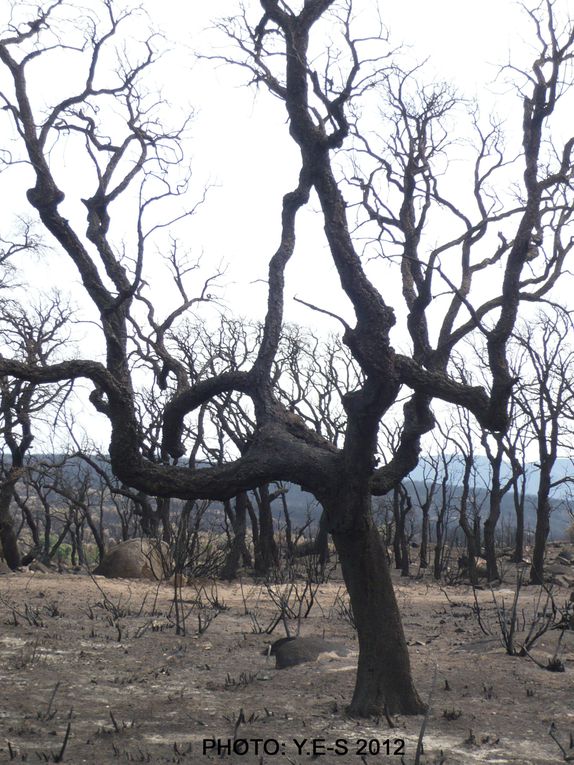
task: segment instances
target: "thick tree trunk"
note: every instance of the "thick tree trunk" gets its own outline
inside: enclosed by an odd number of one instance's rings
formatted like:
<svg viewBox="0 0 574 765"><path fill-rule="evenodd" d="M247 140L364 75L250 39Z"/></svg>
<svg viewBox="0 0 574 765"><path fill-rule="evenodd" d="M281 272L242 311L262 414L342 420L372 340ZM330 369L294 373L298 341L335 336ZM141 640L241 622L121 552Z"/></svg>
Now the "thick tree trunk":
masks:
<svg viewBox="0 0 574 765"><path fill-rule="evenodd" d="M351 499L354 506L343 508L338 501L336 506L327 508L332 537L339 557L357 628L359 647L359 658L355 689L349 711L351 715L363 717L380 714L385 710L390 714L421 714L425 708L418 695L413 682L407 646L385 552L378 532L370 514L370 497L366 491L364 497ZM337 530L337 522L343 515L353 519L351 528L345 522Z"/></svg>
<svg viewBox="0 0 574 765"><path fill-rule="evenodd" d="M12 517L10 510L14 482L8 478L0 487L0 542L4 558L8 566L13 570L17 569L21 564L21 559L19 551L17 538Z"/></svg>

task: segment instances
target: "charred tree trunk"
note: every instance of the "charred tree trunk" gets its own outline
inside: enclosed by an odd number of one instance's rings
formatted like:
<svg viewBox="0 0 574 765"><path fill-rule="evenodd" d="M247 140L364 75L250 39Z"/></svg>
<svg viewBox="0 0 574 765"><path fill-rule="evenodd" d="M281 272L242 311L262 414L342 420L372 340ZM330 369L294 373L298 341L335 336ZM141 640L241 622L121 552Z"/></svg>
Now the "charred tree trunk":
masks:
<svg viewBox="0 0 574 765"><path fill-rule="evenodd" d="M404 536L404 520L402 516L400 502L401 498L398 486L393 490L393 500L392 505L394 521L393 550L396 569L402 569L403 563L403 552L404 546L403 542Z"/></svg>
<svg viewBox="0 0 574 765"><path fill-rule="evenodd" d="M406 532L406 519L413 506L408 493L402 484L393 489L393 514L395 522L395 530L393 542L393 547L395 559L395 567L401 570L401 576L409 576L410 566L408 542Z"/></svg>
<svg viewBox="0 0 574 765"><path fill-rule="evenodd" d="M436 521L435 530L436 537L433 561L433 575L435 580L440 580L442 573L442 555L444 540L443 538L444 534L444 526L443 515L441 511L438 512Z"/></svg>
<svg viewBox="0 0 574 765"><path fill-rule="evenodd" d="M459 524L465 536L467 548L466 567L470 581L475 586L478 582L478 577L476 567L476 560L480 553L480 519L475 515L471 524L468 517L468 507L470 492L470 480L474 462L473 454L469 454L464 457L464 468L462 480L462 490L459 507Z"/></svg>
<svg viewBox="0 0 574 765"><path fill-rule="evenodd" d="M328 541L329 537L327 517L325 511L323 511L320 517L318 531L315 539L314 554L317 555L319 564L323 568L329 560L329 546Z"/></svg>
<svg viewBox="0 0 574 765"><path fill-rule="evenodd" d="M246 545L247 494L242 492L236 496L235 511L230 518L232 519L233 535L228 555L221 574L222 578L229 580L236 579L242 558L245 565L251 566L251 557Z"/></svg>
<svg viewBox="0 0 574 765"><path fill-rule="evenodd" d="M49 563L52 550L52 542L51 538L52 534L52 512L46 512L46 508L44 506L44 550L42 556L42 563Z"/></svg>
<svg viewBox="0 0 574 765"><path fill-rule="evenodd" d="M293 560L295 551L292 534L292 524L286 497L286 491L281 494L281 499L284 517L285 519L285 536L288 560Z"/></svg>
<svg viewBox="0 0 574 765"><path fill-rule="evenodd" d="M0 487L0 542L5 560L10 569L15 570L21 565L21 559L14 523L10 509L16 477L12 475L10 470L7 477Z"/></svg>
<svg viewBox="0 0 574 765"><path fill-rule="evenodd" d="M162 541L166 542L168 545L171 544L172 536L172 531L170 519L171 502L171 498L158 497L156 500L157 515L161 524L162 534Z"/></svg>
<svg viewBox="0 0 574 765"><path fill-rule="evenodd" d="M258 574L266 574L279 564L279 560L278 551L274 536L273 519L268 485L263 485L254 493L257 501L259 514L259 554L255 559L255 569Z"/></svg>
<svg viewBox="0 0 574 765"><path fill-rule="evenodd" d="M515 545L512 559L513 562L518 563L522 561L524 557L524 514L526 487L526 481L523 480L520 489L516 481L513 488L514 505L516 520Z"/></svg>
<svg viewBox="0 0 574 765"><path fill-rule="evenodd" d="M429 563L428 544L429 546L429 532L430 520L429 516L430 510L430 504L426 504L421 507L422 514L421 527L421 544L419 552L419 562L420 568L427 568Z"/></svg>
<svg viewBox="0 0 574 765"><path fill-rule="evenodd" d="M55 556L66 537L70 532L71 524L71 519L72 518L68 517L65 522L62 528L56 541L46 554L46 560L43 560L43 562L48 563Z"/></svg>
<svg viewBox="0 0 574 765"><path fill-rule="evenodd" d="M41 555L42 551L42 542L40 536L40 531L37 523L28 504L28 500L21 498L15 488L13 490L13 497L21 511L32 536L33 544L33 548L35 555Z"/></svg>
<svg viewBox="0 0 574 765"><path fill-rule="evenodd" d="M149 497L143 492L138 492L137 499L134 503L134 514L139 517L143 536L150 538L157 538L159 530L159 521L158 514L154 511Z"/></svg>
<svg viewBox="0 0 574 765"><path fill-rule="evenodd" d="M94 520L88 508L86 506L84 514L85 519L92 534L98 550L98 560L100 563L103 559L106 551L103 533L102 519L100 517L100 523L97 524Z"/></svg>
<svg viewBox="0 0 574 765"><path fill-rule="evenodd" d="M248 494L247 496L247 510L251 524L254 556L254 568L256 568L256 563L260 558L260 545L259 522L252 503Z"/></svg>
<svg viewBox="0 0 574 765"><path fill-rule="evenodd" d="M440 501L438 506L435 526L436 540L434 552L433 569L433 575L436 581L440 580L443 571L444 559L445 523L447 519L447 512L449 509L449 481L450 477L449 468L450 461L443 452L442 457L442 472Z"/></svg>
<svg viewBox="0 0 574 765"><path fill-rule="evenodd" d="M511 463L513 480L512 484L513 500L516 522L514 545L514 550L511 559L513 563L521 563L524 557L524 515L526 491L526 483L524 459L525 459L523 449L521 453L521 461L517 456L517 446L515 442L512 442L507 446L506 451Z"/></svg>
<svg viewBox="0 0 574 765"><path fill-rule="evenodd" d="M351 715L362 716L379 715L385 710L390 714L421 714L425 708L417 693L412 680L409 655L384 548L370 512L370 496L366 490L360 494L347 495L348 504L345 508L340 502L326 507L329 517L332 537L341 563L343 576L348 590L356 624L359 644L359 658L355 689L349 711ZM352 517L352 525L337 531L337 519Z"/></svg>
<svg viewBox="0 0 574 765"><path fill-rule="evenodd" d="M493 436L496 442L496 452L490 449L485 433L482 439L491 467L492 472L489 509L489 514L484 524L484 541L487 576L488 582L500 578L496 555L496 529L501 512L502 498L515 483L517 477L514 472L512 478L502 486L501 481L501 470L504 451L501 434Z"/></svg>
<svg viewBox="0 0 574 765"><path fill-rule="evenodd" d="M494 485L491 488L489 514L484 523L484 545L487 575L487 579L489 582L500 578L496 555L496 527L500 516L501 504L500 485L496 489Z"/></svg>
<svg viewBox="0 0 574 765"><path fill-rule="evenodd" d="M410 496L404 487L401 484L399 488L400 490L401 500L400 504L401 524L401 556L402 560L401 571L401 576L409 576L410 570L409 545L409 539L406 532L407 518L412 509L412 502Z"/></svg>
<svg viewBox="0 0 574 765"><path fill-rule="evenodd" d="M530 580L531 584L543 584L544 580L544 560L547 540L550 529L550 518L551 508L549 500L551 488L551 465L546 462L540 462L540 474L536 512L537 517L531 568L530 571Z"/></svg>

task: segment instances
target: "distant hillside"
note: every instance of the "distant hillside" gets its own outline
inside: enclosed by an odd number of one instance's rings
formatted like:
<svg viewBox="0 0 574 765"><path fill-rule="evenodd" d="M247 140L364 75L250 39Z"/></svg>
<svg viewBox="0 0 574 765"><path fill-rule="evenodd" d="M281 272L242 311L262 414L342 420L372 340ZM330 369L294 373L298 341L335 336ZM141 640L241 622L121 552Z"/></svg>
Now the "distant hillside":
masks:
<svg viewBox="0 0 574 765"><path fill-rule="evenodd" d="M314 527L318 522L321 510L312 495L301 489L298 485L290 484L287 500L292 522L295 527L302 527L310 517ZM555 489L552 500L553 511L551 517L551 537L555 539L563 538L573 519L569 512L566 500L570 485L566 482ZM536 522L535 508L538 479L538 470L533 463L527 466L527 495L525 506L525 529L534 530ZM66 479L71 483L79 472L88 471L96 478L95 472L89 465L79 458L70 458L63 468ZM511 491L503 498L501 526L512 527L516 524L512 496ZM412 497L415 510L417 509L416 494L412 487L411 480L422 492L423 488L423 468L420 463L404 482ZM569 459L562 458L558 460L553 476L555 480L574 474L574 466ZM486 488L489 479L489 466L486 457L476 456L480 479ZM482 505L482 517L488 512L488 492L487 488L477 490L478 503ZM61 460L61 455L32 455L30 461L55 462ZM460 487L461 471L453 468L450 473L450 486ZM279 523L283 524L281 501L276 501L273 505L273 512ZM503 478L509 478L511 470L508 464L503 465ZM102 468L110 470L108 465L102 460L94 459ZM220 502L214 505L219 507Z"/></svg>
<svg viewBox="0 0 574 765"><path fill-rule="evenodd" d="M554 492L550 502L553 508L550 520L550 536L554 539L564 538L567 530L574 520L568 509L567 496L568 484L559 486ZM533 532L536 525L536 496L538 481L538 471L535 465L527 465L527 495L525 501L525 529ZM294 525L302 525L308 516L308 508L312 502L312 496L297 486L291 485L289 489L288 504ZM484 519L488 511L488 491L486 487L489 479L488 460L480 455L477 459L480 475L486 488L476 490L477 502L481 508L481 514ZM503 497L501 518L498 527L514 528L515 524L515 514L511 490ZM404 482L411 495L415 512L418 508L415 491L411 483L411 479L422 495L424 491L422 467L419 465ZM569 459L562 459L557 462L557 468L553 475L554 480L574 474L574 468ZM455 503L462 474L452 469L450 486L455 488ZM509 465L504 465L503 479L510 477L511 473ZM273 513L277 516L280 510L280 503L275 503ZM318 518L319 511L315 510L312 514L312 518Z"/></svg>
<svg viewBox="0 0 574 765"><path fill-rule="evenodd" d="M297 486L291 485L287 497L289 509L293 524L300 527L306 522L308 502L313 498ZM551 501L553 509L550 521L551 528L550 535L552 539L563 539L566 535L566 531L573 521L572 517L565 506L560 500L555 499ZM514 528L516 523L512 496L510 492L504 498L502 504L502 513L498 528ZM536 525L536 496L528 495L525 501L525 531L533 532ZM486 490L479 490L477 494L478 503L482 508L481 517L485 518L488 512L488 498ZM411 496L416 514L420 517L416 500L416 495L408 478L405 484ZM275 503L273 509L275 517L281 516L281 503ZM316 508L311 515L315 522L318 521L320 510ZM423 483L414 481L417 487L422 493ZM431 519L435 512L431 510ZM452 516L452 523L456 522Z"/></svg>
<svg viewBox="0 0 574 765"><path fill-rule="evenodd" d="M574 498L574 462L568 458L558 458L552 474L552 480L560 480L566 478L572 478L572 484L565 482L556 487L553 493L555 499L566 499L571 491ZM530 495L536 495L539 481L539 470L536 463L526 463L526 492ZM480 478L486 486L489 481L489 462L485 456L477 455L475 461ZM415 481L422 481L424 477L422 462L409 475ZM512 475L511 467L507 462L503 462L502 469L502 480L508 479ZM459 466L458 471L456 467L451 468L451 476L455 484L459 482L463 467Z"/></svg>

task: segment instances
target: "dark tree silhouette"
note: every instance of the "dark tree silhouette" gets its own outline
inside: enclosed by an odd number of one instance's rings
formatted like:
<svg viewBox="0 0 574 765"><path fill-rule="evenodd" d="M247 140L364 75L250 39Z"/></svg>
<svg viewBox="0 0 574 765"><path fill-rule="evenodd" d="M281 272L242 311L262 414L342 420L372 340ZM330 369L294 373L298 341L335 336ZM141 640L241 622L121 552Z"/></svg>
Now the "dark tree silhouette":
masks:
<svg viewBox="0 0 574 765"><path fill-rule="evenodd" d="M75 265L85 291L99 315L106 359L75 358L55 364L31 364L7 357L0 360L0 373L40 385L81 377L93 381L92 403L111 423L110 458L118 479L150 496L226 499L278 479L301 484L321 502L341 563L358 630L359 661L351 714L420 713L424 707L414 687L405 637L383 546L371 515L371 496L391 492L418 462L421 436L435 425L430 405L434 397L469 409L483 428L501 433L507 426L507 406L513 384L505 349L516 322L520 301L542 299L557 280L571 243L561 234L571 215L570 189L572 138L550 158L541 155L545 131L563 86L564 68L572 55L573 30L557 30L552 2L531 13L541 50L523 87L523 170L518 197L506 208L494 191L497 172L504 163L498 129L478 130L477 158L470 185L471 209L466 212L442 194L438 176L444 166L445 121L457 102L447 87L421 89L406 97L415 80L394 67L382 34L368 41L353 36L351 2L340 5L331 0L308 0L293 7L282 0L262 0L252 22L247 11L220 26L237 47L226 59L244 67L254 82L269 89L285 105L290 135L300 153L298 184L283 196L276 251L269 260L267 313L255 360L247 369L220 372L195 383L167 341L169 329L190 307L210 298L207 284L196 299L189 297L181 271L174 271L182 303L161 321L141 279L145 252L159 224L148 216L155 202L181 194L181 185L170 185L169 172L177 169L182 132L163 129L141 81L155 57L152 38L138 47L110 75L108 58L131 15L117 15L111 0L103 1L104 16L98 29L91 22L78 42L78 21L63 32L71 8L56 0L28 24L10 25L0 40L0 61L12 85L2 93L5 117L11 118L35 182L26 195L43 225ZM341 446L334 446L283 405L276 392L272 372L281 337L286 267L296 247L296 216L314 194L318 200L331 260L354 315L352 326L346 322L343 340L361 371L362 383L342 394L347 420ZM214 398L233 391L251 398L255 428L248 446L236 460L204 469L176 464L186 452L184 419ZM398 289L375 284L357 250L333 153L354 145L364 162L348 189L390 245L383 257L399 259L410 345L404 353L393 346L390 335L399 315ZM153 359L158 385L169 392L163 413L162 462L149 461L142 450L130 351L136 320L136 296L148 302L148 355ZM91 192L81 200L88 216L86 233L66 214L56 158L49 155L56 137L85 148L85 161L91 164ZM58 65L85 66L84 85L45 110L47 91L38 105L25 75L47 55ZM488 352L489 389L464 383L448 365L454 346L475 330L484 333ZM122 257L111 222L117 200L141 180L132 259ZM376 466L378 426L404 388L409 390L399 445L389 462ZM375 92L391 126L381 149L362 125L354 102ZM436 247L423 233L431 211L448 211L457 230ZM488 299L477 297L473 277L490 272ZM428 312L431 305L444 313L434 341ZM111 103L113 125L105 126ZM552 237L544 236L551 222Z"/></svg>
<svg viewBox="0 0 574 765"><path fill-rule="evenodd" d="M61 382L47 387L6 375L0 378L0 426L2 431L3 451L7 451L7 456L3 457L0 475L0 545L7 563L13 570L21 565L21 557L11 509L15 487L26 471L26 457L34 440L34 422L56 415L71 385ZM66 331L70 316L70 309L62 303L60 296L56 294L37 306L25 307L10 299L0 300L0 341L8 352L25 364L33 366L47 364L57 356L60 349L67 341L68 335Z"/></svg>
<svg viewBox="0 0 574 765"><path fill-rule="evenodd" d="M553 478L552 473L561 449L571 449L574 433L574 388L572 381L574 370L574 350L568 341L568 335L572 330L570 318L561 312L539 314L538 319L518 327L514 337L525 359L521 366L523 377L515 392L515 404L527 420L527 427L537 451L538 483L536 506L536 526L530 573L530 583L540 584L544 583L544 558L547 540L550 529L551 495L558 486L572 481L571 477Z"/></svg>

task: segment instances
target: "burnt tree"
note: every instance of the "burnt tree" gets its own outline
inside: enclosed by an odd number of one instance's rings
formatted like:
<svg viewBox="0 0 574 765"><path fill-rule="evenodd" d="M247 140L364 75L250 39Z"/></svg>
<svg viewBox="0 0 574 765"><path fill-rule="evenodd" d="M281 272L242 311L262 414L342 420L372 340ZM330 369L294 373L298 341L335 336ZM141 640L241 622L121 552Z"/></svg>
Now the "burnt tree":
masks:
<svg viewBox="0 0 574 765"><path fill-rule="evenodd" d="M420 713L425 709L415 689L405 637L384 550L371 514L371 496L391 492L417 463L422 435L434 427L431 402L434 397L467 408L486 430L505 431L513 381L505 351L522 301L544 298L558 278L570 246L561 233L571 214L570 189L572 139L548 158L540 152L572 52L574 31L556 29L552 2L531 13L541 50L522 92L523 145L519 200L514 193L508 207L493 190L497 172L504 164L498 130L477 131L477 153L470 183L471 209L465 213L444 194L438 179L448 145L444 122L456 102L447 87L422 88L410 101L403 98L412 79L391 66L389 49L381 34L369 40L353 36L351 2L342 8L330 0L306 0L295 7L278 0L261 0L252 21L248 13L221 23L221 30L238 45L226 60L244 67L252 81L269 89L285 106L290 137L299 151L299 179L284 197L278 221L278 248L269 261L267 311L255 360L245 369L220 372L195 382L167 339L169 328L189 309L210 298L207 287L191 299L179 271L181 305L162 320L149 308L146 351L167 397L163 413L161 463L149 460L142 449L131 352L136 331L135 297L147 294L144 253L158 231L157 218L149 217L155 201L181 197L183 186L168 179L176 169L184 131L165 129L141 81L155 57L153 38L139 45L128 36L122 43L136 47L110 74L109 60L119 50L131 14L117 14L111 0L103 1L101 26L82 29L83 17L57 0L27 23L10 22L0 40L0 62L10 83L2 93L4 119L11 119L33 182L26 197L46 230L76 266L82 285L98 314L105 358L72 358L48 365L30 364L7 355L0 360L0 373L40 385L83 377L93 382L92 405L111 422L110 458L118 479L150 496L224 500L278 479L303 485L321 502L342 567L358 630L359 660L351 714ZM296 247L296 216L313 194L319 203L329 254L354 317L344 324L343 340L361 371L361 384L342 393L347 422L340 447L330 443L285 406L276 393L272 371L281 336L286 268ZM207 468L178 463L186 452L184 421L209 401L230 391L250 398L255 426L251 441L236 459ZM387 261L398 259L410 341L397 350L389 337L399 314L393 307L399 290L376 282L358 253L340 175L332 161L332 153L355 146L364 165L348 188L381 235L372 238L390 249L382 254ZM484 334L488 351L489 389L467 384L448 366L452 350L475 330ZM38 105L26 75L48 54L57 66L85 67L82 84L62 100L45 89ZM378 429L401 390L408 391L399 445L387 463L376 466ZM110 224L117 200L139 183L131 260L123 257ZM63 188L56 155L48 157L57 138L84 149L88 170L80 180L83 189ZM351 102L374 94L391 123L385 150L372 143ZM440 243L422 236L430 208L448 213L457 231ZM65 198L79 194L88 219L85 233L66 207ZM488 299L477 298L473 277L491 270ZM435 336L431 335L429 308L443 313ZM457 263L449 275L446 261ZM552 236L545 236L551 218Z"/></svg>
<svg viewBox="0 0 574 765"><path fill-rule="evenodd" d="M515 333L515 340L524 355L524 362L521 366L523 376L514 394L516 405L526 419L527 427L537 452L538 484L536 502L536 525L530 573L531 584L542 584L544 580L544 559L548 535L550 530L551 497L557 486L572 481L570 477L553 477L552 473L561 449L570 450L574 434L572 424L574 417L574 387L571 380L574 370L574 349L567 340L572 330L570 317L561 311L557 312L540 314L537 319L519 327Z"/></svg>

